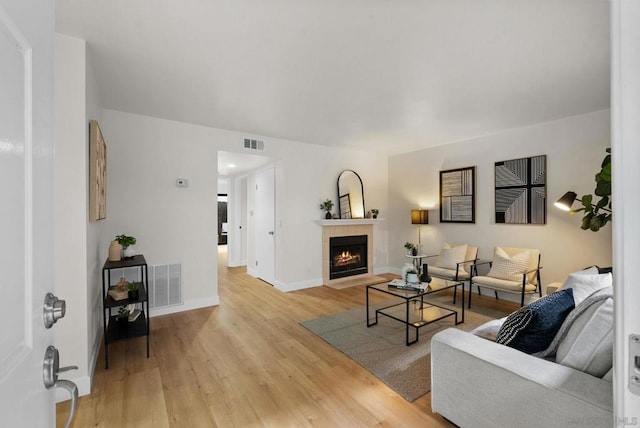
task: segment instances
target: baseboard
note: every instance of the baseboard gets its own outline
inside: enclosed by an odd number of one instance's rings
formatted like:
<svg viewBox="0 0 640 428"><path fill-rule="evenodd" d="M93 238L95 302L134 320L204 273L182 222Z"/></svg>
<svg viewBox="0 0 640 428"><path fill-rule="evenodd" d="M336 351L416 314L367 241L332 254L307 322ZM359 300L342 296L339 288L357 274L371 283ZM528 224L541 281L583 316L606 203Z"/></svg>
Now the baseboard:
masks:
<svg viewBox="0 0 640 428"><path fill-rule="evenodd" d="M218 295L214 296L210 296L201 298L193 299L189 299L185 300L182 304L175 305L159 308L150 308L150 317L152 317L182 312L190 310L197 309L205 307L218 306L219 304L219 296Z"/></svg>
<svg viewBox="0 0 640 428"><path fill-rule="evenodd" d="M315 279L286 284L276 280L275 288L281 291L286 292L294 291L299 290L321 286L323 282L321 278Z"/></svg>
<svg viewBox="0 0 640 428"><path fill-rule="evenodd" d="M256 270L247 266L247 274L252 276L256 278L258 277L258 274Z"/></svg>
<svg viewBox="0 0 640 428"><path fill-rule="evenodd" d="M91 378L88 376L84 376L79 378L68 379L75 383L78 388L78 392L79 396L89 395L91 391ZM55 402L58 403L72 399L68 391L62 388L55 388Z"/></svg>

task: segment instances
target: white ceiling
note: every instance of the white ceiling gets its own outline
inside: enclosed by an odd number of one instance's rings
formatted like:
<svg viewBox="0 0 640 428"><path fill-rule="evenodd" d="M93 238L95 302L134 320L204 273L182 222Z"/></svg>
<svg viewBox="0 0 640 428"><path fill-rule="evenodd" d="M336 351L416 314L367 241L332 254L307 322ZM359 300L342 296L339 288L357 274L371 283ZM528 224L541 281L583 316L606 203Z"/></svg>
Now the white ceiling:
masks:
<svg viewBox="0 0 640 428"><path fill-rule="evenodd" d="M259 168L270 163L274 162L274 159L265 156L223 151L218 151L218 175L225 176L238 176Z"/></svg>
<svg viewBox="0 0 640 428"><path fill-rule="evenodd" d="M394 154L602 109L609 108L609 2L605 0L93 0L56 0L56 31L87 40L104 107L129 112L214 127L317 144L365 147Z"/></svg>

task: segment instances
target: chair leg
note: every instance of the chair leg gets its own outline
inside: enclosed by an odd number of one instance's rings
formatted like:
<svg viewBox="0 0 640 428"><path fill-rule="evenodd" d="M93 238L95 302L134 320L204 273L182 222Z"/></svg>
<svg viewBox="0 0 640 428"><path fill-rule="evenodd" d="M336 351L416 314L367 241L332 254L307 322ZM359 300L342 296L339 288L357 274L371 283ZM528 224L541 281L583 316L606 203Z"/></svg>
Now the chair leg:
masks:
<svg viewBox="0 0 640 428"><path fill-rule="evenodd" d="M472 282L470 282L469 296L468 307L470 309L471 309L471 305L472 291ZM479 292L479 287L478 290ZM464 306L464 301L463 304Z"/></svg>
<svg viewBox="0 0 640 428"><path fill-rule="evenodd" d="M494 289L495 299L498 300L499 300L498 297L497 291L495 290Z"/></svg>
<svg viewBox="0 0 640 428"><path fill-rule="evenodd" d="M455 306L456 302L457 288L457 286L454 287L453 303ZM464 282L462 286L464 287Z"/></svg>

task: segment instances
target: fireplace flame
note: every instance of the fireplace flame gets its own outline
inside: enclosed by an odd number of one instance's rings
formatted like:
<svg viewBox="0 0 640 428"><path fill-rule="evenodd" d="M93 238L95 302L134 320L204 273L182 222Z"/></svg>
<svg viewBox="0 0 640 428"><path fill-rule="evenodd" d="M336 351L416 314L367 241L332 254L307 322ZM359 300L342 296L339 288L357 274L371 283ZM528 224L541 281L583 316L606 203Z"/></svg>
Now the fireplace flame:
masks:
<svg viewBox="0 0 640 428"><path fill-rule="evenodd" d="M356 254L352 255L349 251L343 251L343 252L335 256L334 260L335 262L335 266L338 267L354 264L360 263L360 258L361 260L360 254Z"/></svg>

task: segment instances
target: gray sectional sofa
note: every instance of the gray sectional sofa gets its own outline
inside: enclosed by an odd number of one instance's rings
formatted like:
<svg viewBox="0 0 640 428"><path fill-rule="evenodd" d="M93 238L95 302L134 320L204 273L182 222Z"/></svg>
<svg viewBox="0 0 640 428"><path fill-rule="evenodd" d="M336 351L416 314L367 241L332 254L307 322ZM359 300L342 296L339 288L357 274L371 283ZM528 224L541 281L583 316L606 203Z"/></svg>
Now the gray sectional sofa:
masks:
<svg viewBox="0 0 640 428"><path fill-rule="evenodd" d="M548 349L532 355L475 334L451 328L436 334L431 343L432 410L460 427L546 427L605 427L613 425L612 353L613 349L613 302L611 286L587 295L587 290L575 288L576 307L566 317Z"/></svg>

